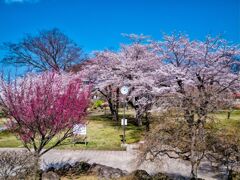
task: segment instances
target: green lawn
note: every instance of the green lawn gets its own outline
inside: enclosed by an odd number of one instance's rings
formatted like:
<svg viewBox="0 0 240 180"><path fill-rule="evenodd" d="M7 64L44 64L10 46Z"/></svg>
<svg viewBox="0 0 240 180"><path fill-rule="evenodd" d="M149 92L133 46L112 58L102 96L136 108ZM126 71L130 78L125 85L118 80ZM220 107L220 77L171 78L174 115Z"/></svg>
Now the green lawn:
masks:
<svg viewBox="0 0 240 180"><path fill-rule="evenodd" d="M70 138L63 142L63 144L57 148L64 149L86 149L109 150L122 150L121 145L121 140L120 136L122 133L122 127L114 121L112 120L110 116L106 116L102 113L93 113L95 114L90 114L87 118L89 121L87 128L88 145L86 146L83 144L77 144L73 145L72 140ZM138 141L142 139L143 137L144 131L144 127L138 127L129 122L127 127L126 128L126 137L127 143L133 143ZM4 131L5 132L0 132L0 147L22 147L21 142L12 134L8 132ZM132 117L128 117L128 119L132 120ZM131 114L131 112L127 115Z"/></svg>
<svg viewBox="0 0 240 180"><path fill-rule="evenodd" d="M230 119L227 119L227 112L229 111L224 110L222 111L220 111L214 114L214 115L217 119L225 121L225 120L229 121L229 120L233 121L231 120L236 121L240 121L240 110L233 110L231 113Z"/></svg>
<svg viewBox="0 0 240 180"><path fill-rule="evenodd" d="M231 115L229 119L227 119L227 111L221 111L217 113L215 113L212 117L217 120L219 121L215 121L218 123L215 123L215 128L218 129L225 129L226 131L230 131L237 130L238 134L235 134L240 136L240 131L238 131L240 128L240 110L233 110L235 111L231 112Z"/></svg>
<svg viewBox="0 0 240 180"><path fill-rule="evenodd" d="M87 118L90 121L87 127L88 145L80 144L73 145L72 139L68 139L60 146L57 148L64 149L86 149L109 150L122 150L121 146L120 136L122 133L122 127L114 121L112 120L110 116L106 115L102 112L95 112L90 114ZM240 129L240 110L236 111L233 111L230 119L227 119L227 111L221 111L212 115L213 118L219 120L219 123L217 123L218 128L225 128L229 129L236 128ZM128 126L126 128L126 137L127 143L132 143L137 142L142 139L143 139L145 127L138 127L134 125L133 116L133 111L129 110L127 113L128 122ZM21 142L12 134L8 132L4 131L5 132L0 132L0 147L22 147ZM0 126L3 120L4 119L0 120Z"/></svg>
<svg viewBox="0 0 240 180"><path fill-rule="evenodd" d="M22 147L22 145L20 141L18 140L17 139L14 135L6 131L2 131L4 132L0 132L0 147Z"/></svg>

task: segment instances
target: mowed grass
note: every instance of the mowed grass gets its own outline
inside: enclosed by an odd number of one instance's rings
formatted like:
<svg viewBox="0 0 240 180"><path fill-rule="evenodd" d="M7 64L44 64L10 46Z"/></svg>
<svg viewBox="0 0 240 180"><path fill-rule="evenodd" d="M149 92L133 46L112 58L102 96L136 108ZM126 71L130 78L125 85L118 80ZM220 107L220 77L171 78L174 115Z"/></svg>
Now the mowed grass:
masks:
<svg viewBox="0 0 240 180"><path fill-rule="evenodd" d="M11 133L7 131L4 131L0 132L0 148L7 147L22 147L22 143Z"/></svg>
<svg viewBox="0 0 240 180"><path fill-rule="evenodd" d="M227 131L232 131L237 130L238 134L235 134L240 136L240 131L238 131L240 128L240 110L235 110L231 112L231 115L229 119L227 117L227 111L220 111L216 113L213 115L211 116L216 120L215 124L215 128L218 129L225 129Z"/></svg>
<svg viewBox="0 0 240 180"><path fill-rule="evenodd" d="M75 144L75 146L72 142L72 137L64 141L61 146L56 148L63 149L85 149L108 150L123 150L121 147L121 140L120 135L122 135L122 128L119 121L117 124L109 115L106 115L102 112L95 112L88 115L87 120L90 122L87 126L87 139L88 143L86 147L84 143ZM215 124L217 129L222 128L228 129L228 130L236 128L240 129L240 110L236 110L231 113L230 119L227 119L227 111L222 111L212 114L212 119L213 118L219 122ZM132 111L128 111L127 114L128 124L126 127L126 137L127 143L134 143L144 139L145 127L139 127L134 124L133 113ZM4 132L0 132L0 147L23 147L21 142L11 133L6 131L2 131ZM51 142L51 146L56 139ZM0 120L1 124L3 122ZM119 114L122 116L122 113Z"/></svg>
<svg viewBox="0 0 240 180"><path fill-rule="evenodd" d="M87 149L108 150L123 150L121 147L121 139L120 135L124 134L123 133L122 126L121 128L120 122L114 122L110 116L100 115L94 115L94 114L88 116L89 123L87 126L87 139L88 143L86 147L84 144L75 144L75 145L71 143L72 139L69 139L64 142L59 148L64 149L69 149L67 148L76 149ZM126 137L127 143L134 143L140 141L143 137L144 131L144 127L138 127L134 125L134 124L130 122L126 127Z"/></svg>
<svg viewBox="0 0 240 180"><path fill-rule="evenodd" d="M230 121L228 120L235 121L240 121L240 110L234 110L232 111L229 119L227 119L227 114L228 116L227 112L229 111L224 110L222 111L220 111L214 114L214 115L217 119L223 121L225 120Z"/></svg>
<svg viewBox="0 0 240 180"><path fill-rule="evenodd" d="M86 147L84 143L78 143L74 145L72 137L64 141L61 146L57 147L60 149L85 149L108 150L123 150L121 147L121 140L120 135L122 135L122 128L119 121L117 124L109 115L105 115L102 113L92 113L86 118L89 122L87 126L87 139L88 143ZM137 142L143 138L144 131L144 127L140 127L136 126L132 123L134 118L128 114L128 118L131 119L126 128L126 137L127 143L133 143ZM0 132L0 147L22 147L21 143L12 133L5 131ZM55 140L54 140L49 145L53 144Z"/></svg>

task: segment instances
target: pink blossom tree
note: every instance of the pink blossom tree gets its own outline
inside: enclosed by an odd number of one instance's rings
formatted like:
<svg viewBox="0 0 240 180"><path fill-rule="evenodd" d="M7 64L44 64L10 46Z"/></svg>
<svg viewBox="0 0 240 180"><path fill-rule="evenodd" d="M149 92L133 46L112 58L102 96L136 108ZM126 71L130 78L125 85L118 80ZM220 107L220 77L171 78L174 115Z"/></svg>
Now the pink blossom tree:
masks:
<svg viewBox="0 0 240 180"><path fill-rule="evenodd" d="M90 66L86 67L88 76L95 87L107 100L111 111L116 120L118 119L118 110L120 94L119 93L119 88L124 85L130 86L130 92L127 96L127 102L136 110L136 122L138 125L142 125L142 119L144 114L148 123L149 110L150 111L157 98L160 95L168 89L165 82L169 73L165 72L169 70L168 65L164 65L161 60L161 57L156 54L152 44L148 42L148 37L141 35L136 35L133 34L129 35L125 35L131 40L131 44L127 45L122 44L119 50L115 52L107 50L107 51L98 52Z"/></svg>
<svg viewBox="0 0 240 180"><path fill-rule="evenodd" d="M64 73L60 74L55 72L45 72L38 75L30 74L23 78L11 82L7 82L2 79L1 84L2 85L1 92L1 103L8 114L9 120L7 123L8 128L21 140L23 144L30 152L33 147L34 154L37 158L60 144L65 140L73 135L73 124L85 123L84 119L87 113L87 109L89 102L89 93L90 91L88 86L84 86L79 75L72 76L74 75Z"/></svg>
<svg viewBox="0 0 240 180"><path fill-rule="evenodd" d="M119 119L118 111L119 105L119 99L120 95L119 88L121 86L119 77L117 75L116 77L116 72L120 63L120 62L116 53L109 51L104 51L102 52L97 52L95 58L89 66L87 66L85 71L83 72L90 82L93 84L95 92L99 92L105 99L108 103L110 110L114 120L118 121Z"/></svg>
<svg viewBox="0 0 240 180"><path fill-rule="evenodd" d="M190 40L187 36L181 34L177 35L165 36L163 41L154 43L156 51L165 63L172 67L169 84L171 89L169 95L161 99L161 107L166 107L170 109L174 109L174 113L178 124L184 124L186 128L175 129L170 135L158 137L148 144L148 148L153 153L153 157L162 154L172 157L171 153L175 153L174 158L180 157L178 158L188 159L191 163L192 167L191 176L196 179L198 167L201 161L205 156L205 151L207 150L206 139L206 123L211 120L210 114L223 108L228 98L232 96L234 92L240 88L240 83L238 74L232 70L232 66L237 63L234 59L240 52L238 46L232 45L225 41L219 38L213 38L207 37L205 41ZM166 129L160 129L161 133ZM186 141L184 147L181 145ZM183 137L179 137L180 133ZM157 145L159 149L156 150Z"/></svg>

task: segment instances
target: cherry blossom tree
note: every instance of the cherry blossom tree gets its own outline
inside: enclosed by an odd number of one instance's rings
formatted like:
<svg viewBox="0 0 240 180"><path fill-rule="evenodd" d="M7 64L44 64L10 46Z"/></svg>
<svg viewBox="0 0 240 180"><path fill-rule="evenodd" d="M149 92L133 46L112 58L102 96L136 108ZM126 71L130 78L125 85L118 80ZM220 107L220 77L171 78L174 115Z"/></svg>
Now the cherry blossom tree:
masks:
<svg viewBox="0 0 240 180"><path fill-rule="evenodd" d="M171 88L170 95L160 100L163 108L166 102L166 107L175 108L176 115L183 118L187 127L188 134L190 138L187 148L182 149L172 144L174 148L168 148L172 146L162 146L160 150L154 152L159 155L159 151L169 155L169 152L174 152L180 156L177 157L183 157L183 153L188 158L192 166L191 176L196 179L198 166L204 157L206 148L204 148L206 139L205 126L208 119L209 121L209 114L218 110L224 107L224 102L227 102L227 98L232 96L234 92L238 89L240 84L238 76L232 69L232 66L238 62L233 60L239 53L239 48L233 45L229 45L226 41L219 38L215 38L207 37L205 41L192 41L186 36L181 34L179 35L165 36L163 41L154 43L156 52L162 59L165 63L172 66L173 70L170 74L171 79L169 82ZM160 143L155 139L152 144L154 148L156 142ZM175 141L167 141L170 142L178 142L176 138Z"/></svg>
<svg viewBox="0 0 240 180"><path fill-rule="evenodd" d="M128 38L131 39L132 43L128 45L121 45L120 50L115 52L111 51L106 51L98 52L92 64L88 67L86 67L89 78L95 84L95 88L105 97L108 102L111 111L116 120L118 119L119 96L119 88L124 85L129 86L130 92L127 96L127 102L136 110L136 121L138 125L142 125L142 119L144 114L148 123L149 121L149 113L158 96L168 89L165 83L168 73L166 73L168 65L164 65L158 55L153 50L151 43L148 43L147 38L149 37L134 35L129 35Z"/></svg>
<svg viewBox="0 0 240 180"><path fill-rule="evenodd" d="M123 45L119 55L121 58L121 64L119 67L118 76L121 77L122 83L130 87L130 92L127 97L128 103L132 105L136 112L136 121L138 125L142 125L142 121L144 116L146 121L147 129L149 129L149 120L150 112L153 106L159 97L170 90L167 84L168 77L167 68L168 65L164 65L159 57L154 53L151 44L138 43L140 41L136 41L129 45Z"/></svg>
<svg viewBox="0 0 240 180"><path fill-rule="evenodd" d="M8 128L21 140L23 144L30 152L33 147L34 154L37 159L48 151L61 144L65 140L73 135L73 124L81 124L85 123L84 119L87 113L87 109L89 102L89 97L90 87L83 85L81 78L77 75L73 75L64 73L61 74L54 72L46 72L36 75L30 74L23 78L17 79L12 82L7 82L2 79L1 86L2 84L1 93L1 103L8 115L9 119L7 123Z"/></svg>
<svg viewBox="0 0 240 180"><path fill-rule="evenodd" d="M117 55L114 53L109 51L106 51L102 52L98 52L96 53L96 57L78 66L73 67L73 72L83 74L84 76L85 81L93 85L92 92L93 94L100 93L104 98L107 102L114 120L118 121L119 119L118 113L119 101L119 80L117 76L116 78L115 72L119 62L114 57ZM111 58L108 57L110 56Z"/></svg>
<svg viewBox="0 0 240 180"><path fill-rule="evenodd" d="M191 162L192 167L191 176L196 179L198 167L201 161L205 156L205 152L207 148L206 139L207 135L206 130L206 123L211 120L210 114L228 106L230 99L236 91L240 89L240 85L238 73L235 67L239 66L238 60L240 52L238 46L233 45L218 37L216 38L207 37L205 41L191 40L185 34L179 34L175 35L165 35L162 41L150 41L143 36L129 35L129 39L133 40L131 44L122 45L117 52L109 51L98 52L92 64L87 68L88 72L89 78L94 84L95 88L101 92L106 98L113 109L117 109L118 106L112 106L114 98L117 105L119 97L117 89L123 85L130 86L130 91L127 97L128 103L132 105L136 111L136 118L139 125L141 125L143 114L147 117L152 110L163 112L173 111L170 118L176 121L170 125L170 132L167 127L159 128L161 132L166 130L167 133L171 132L166 140L163 135L160 138L157 132L155 136L146 136L154 140L147 139L147 151L151 151L153 157L164 154L170 157L173 152L177 155L173 158L182 158ZM180 125L171 129L175 124ZM179 134L185 135L179 138Z"/></svg>

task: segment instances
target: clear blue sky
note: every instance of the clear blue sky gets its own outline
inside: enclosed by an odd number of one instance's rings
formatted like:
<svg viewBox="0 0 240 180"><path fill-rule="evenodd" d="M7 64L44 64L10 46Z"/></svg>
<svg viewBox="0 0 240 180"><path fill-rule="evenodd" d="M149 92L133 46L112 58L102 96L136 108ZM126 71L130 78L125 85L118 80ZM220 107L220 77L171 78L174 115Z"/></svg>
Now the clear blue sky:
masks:
<svg viewBox="0 0 240 180"><path fill-rule="evenodd" d="M235 43L240 43L240 0L0 0L0 43L7 41L17 41L23 37L25 33L34 33L39 30L52 28L56 27L60 29L81 46L88 52L95 50L100 50L106 48L117 48L120 43L125 39L121 37L121 33L142 33L151 36L156 39L160 39L163 32L168 33L175 31L180 31L189 34L192 39L202 39L208 34L216 35L221 34L227 39Z"/></svg>

